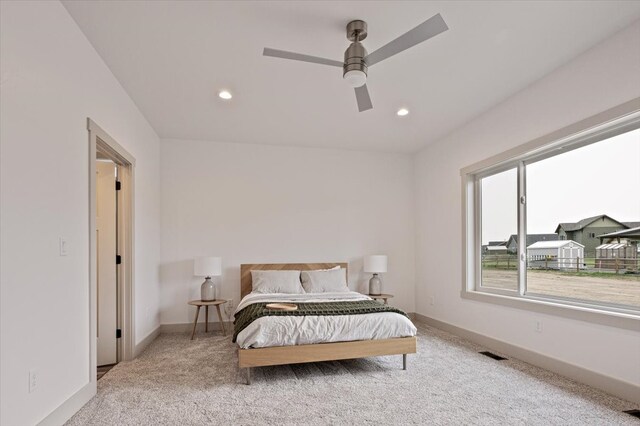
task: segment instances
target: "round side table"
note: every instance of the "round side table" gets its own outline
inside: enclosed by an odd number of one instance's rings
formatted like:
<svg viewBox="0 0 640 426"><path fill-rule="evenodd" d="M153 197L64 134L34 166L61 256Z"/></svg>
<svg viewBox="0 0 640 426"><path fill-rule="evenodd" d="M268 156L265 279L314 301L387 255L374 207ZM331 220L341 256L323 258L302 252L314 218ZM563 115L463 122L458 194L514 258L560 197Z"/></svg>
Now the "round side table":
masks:
<svg viewBox="0 0 640 426"><path fill-rule="evenodd" d="M392 298L395 296L391 294L382 294L376 295L368 294L368 296L375 300L383 300L384 305L385 304L388 304L388 299Z"/></svg>
<svg viewBox="0 0 640 426"><path fill-rule="evenodd" d="M203 305L205 308L205 333L208 333L209 306L215 306L217 311L218 316L223 333L226 337L226 331L224 326L224 322L221 315L220 306L221 305L228 302L225 300L219 300L207 301L197 300L193 300L188 302L188 304L197 307L191 339L192 340L194 339L200 311L200 309Z"/></svg>

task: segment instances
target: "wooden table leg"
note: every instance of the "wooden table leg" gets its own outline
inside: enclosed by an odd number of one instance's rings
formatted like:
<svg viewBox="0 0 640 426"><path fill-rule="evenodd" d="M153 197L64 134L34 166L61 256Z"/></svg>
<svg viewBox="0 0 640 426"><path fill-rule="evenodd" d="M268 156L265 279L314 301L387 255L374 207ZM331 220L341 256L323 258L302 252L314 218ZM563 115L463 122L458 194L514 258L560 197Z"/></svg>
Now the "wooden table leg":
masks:
<svg viewBox="0 0 640 426"><path fill-rule="evenodd" d="M205 307L205 333L208 333L208 321L209 323L208 317L208 313L209 307L207 304Z"/></svg>
<svg viewBox="0 0 640 426"><path fill-rule="evenodd" d="M224 326L224 322L222 318L220 309L220 305L216 305L217 312L221 327L222 327L223 335L226 336L226 331Z"/></svg>
<svg viewBox="0 0 640 426"><path fill-rule="evenodd" d="M197 309L195 317L193 329L192 333L191 340L193 340L195 335L198 319L199 316L200 306L197 306Z"/></svg>

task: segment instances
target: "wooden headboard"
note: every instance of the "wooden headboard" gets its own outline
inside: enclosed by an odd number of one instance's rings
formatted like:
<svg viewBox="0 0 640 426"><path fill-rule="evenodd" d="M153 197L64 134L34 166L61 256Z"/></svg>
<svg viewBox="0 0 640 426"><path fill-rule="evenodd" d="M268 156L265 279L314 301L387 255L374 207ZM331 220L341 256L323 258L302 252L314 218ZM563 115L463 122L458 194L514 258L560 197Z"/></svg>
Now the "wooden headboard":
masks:
<svg viewBox="0 0 640 426"><path fill-rule="evenodd" d="M251 270L296 270L305 271L310 270L329 269L338 266L347 270L347 278L348 276L348 263L344 262L345 263L298 263L276 264L241 264L241 298L243 298L252 291L252 279Z"/></svg>

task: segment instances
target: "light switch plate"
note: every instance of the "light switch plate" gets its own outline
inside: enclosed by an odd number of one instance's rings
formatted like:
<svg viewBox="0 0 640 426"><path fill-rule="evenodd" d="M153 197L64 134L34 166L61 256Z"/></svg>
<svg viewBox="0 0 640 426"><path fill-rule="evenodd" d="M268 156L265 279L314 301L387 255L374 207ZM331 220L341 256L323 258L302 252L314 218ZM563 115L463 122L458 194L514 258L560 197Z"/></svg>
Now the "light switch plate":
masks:
<svg viewBox="0 0 640 426"><path fill-rule="evenodd" d="M33 369L29 371L29 393L30 393L34 392L37 386L37 370Z"/></svg>

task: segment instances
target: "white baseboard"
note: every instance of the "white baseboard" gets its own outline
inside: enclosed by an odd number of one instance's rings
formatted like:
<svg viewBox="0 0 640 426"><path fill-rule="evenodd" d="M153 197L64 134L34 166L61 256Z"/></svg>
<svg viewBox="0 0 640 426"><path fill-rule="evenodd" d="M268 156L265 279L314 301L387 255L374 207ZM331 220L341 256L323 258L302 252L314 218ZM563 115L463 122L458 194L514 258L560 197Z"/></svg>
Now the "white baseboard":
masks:
<svg viewBox="0 0 640 426"><path fill-rule="evenodd" d="M150 333L141 341L135 345L133 355L134 359L138 357L149 345L152 342L160 335L161 331L161 326L159 326Z"/></svg>
<svg viewBox="0 0 640 426"><path fill-rule="evenodd" d="M57 426L62 425L67 421L94 396L96 395L97 382L95 380L88 383L64 402L52 412L39 422L37 426ZM160 327L158 327L150 333L140 342L134 347L134 358L139 356L150 343L160 335Z"/></svg>
<svg viewBox="0 0 640 426"><path fill-rule="evenodd" d="M96 382L95 380L88 383L38 423L38 426L58 426L62 425L67 421L94 396L96 395Z"/></svg>
<svg viewBox="0 0 640 426"><path fill-rule="evenodd" d="M159 328L161 333L191 333L193 329L193 323L173 323L171 324L161 324ZM210 322L208 326L209 332L214 331L222 331L222 327L221 327L219 322ZM233 329L233 324L229 322L225 322L224 325L227 335L229 335ZM196 333L205 332L205 326L204 322L197 323Z"/></svg>
<svg viewBox="0 0 640 426"><path fill-rule="evenodd" d="M409 314L414 321L421 322L438 329L451 333L492 350L508 355L536 366L553 372L576 381L604 391L615 396L640 405L640 387L632 383L589 370L543 354L472 331L438 320L416 313Z"/></svg>

